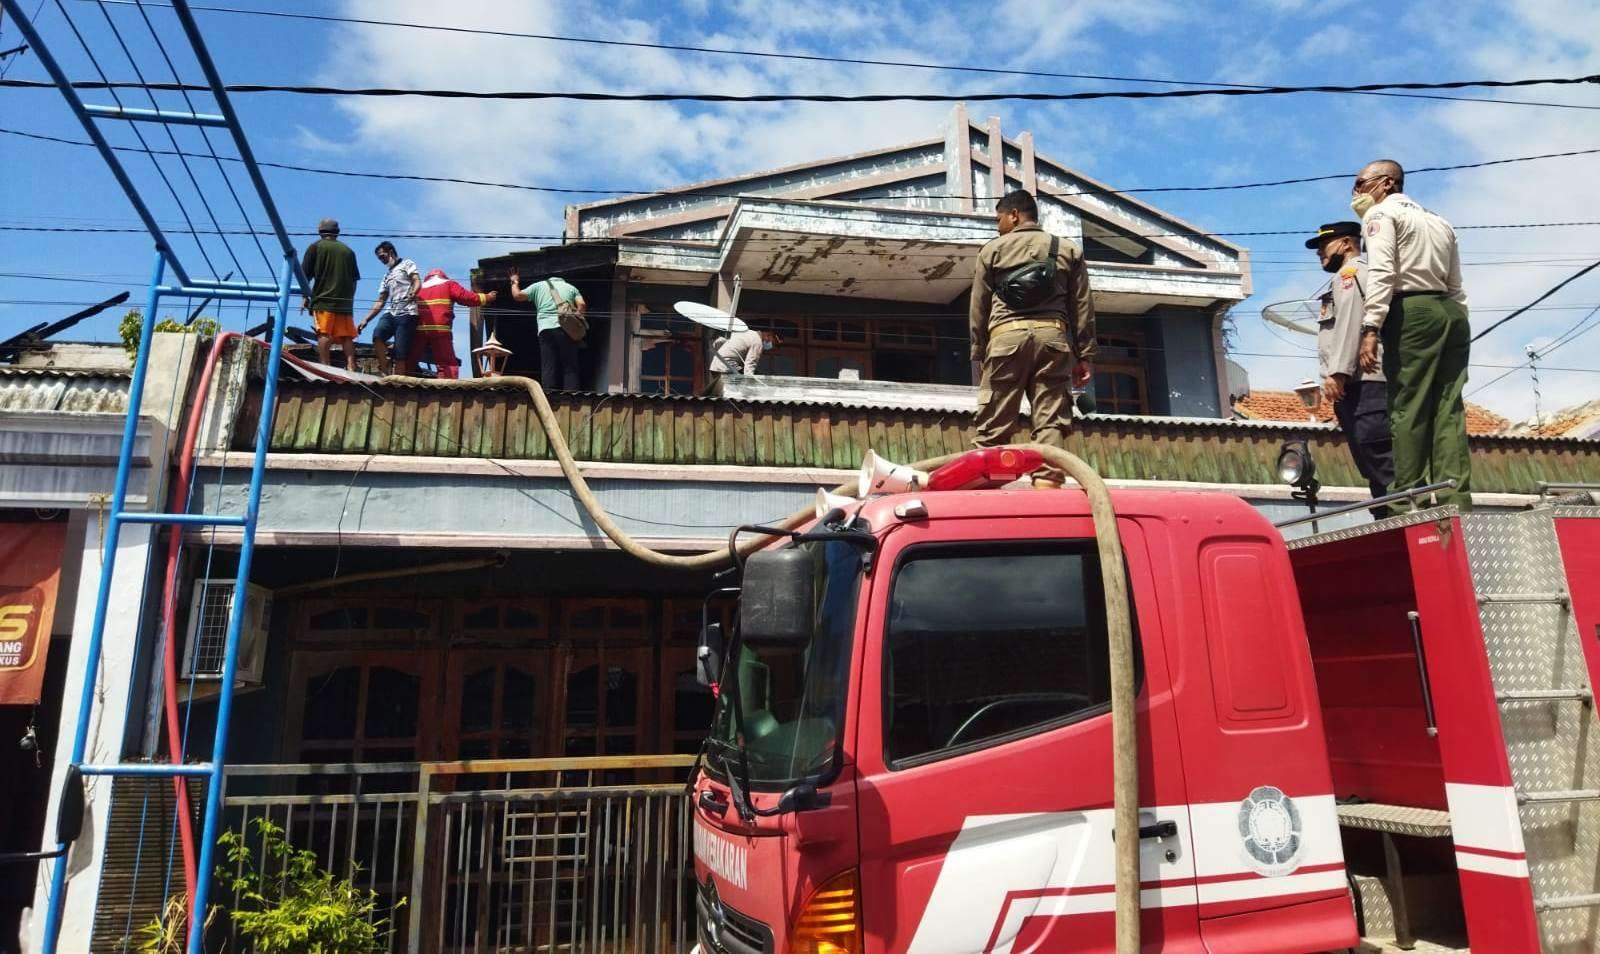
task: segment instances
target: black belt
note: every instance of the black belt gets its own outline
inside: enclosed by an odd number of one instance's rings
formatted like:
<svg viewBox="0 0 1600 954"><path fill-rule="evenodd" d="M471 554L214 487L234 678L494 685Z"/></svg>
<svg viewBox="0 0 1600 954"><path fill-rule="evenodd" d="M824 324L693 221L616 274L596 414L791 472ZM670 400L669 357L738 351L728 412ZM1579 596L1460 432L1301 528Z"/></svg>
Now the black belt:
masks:
<svg viewBox="0 0 1600 954"><path fill-rule="evenodd" d="M1407 298L1421 296L1444 297L1446 293L1442 291L1424 290L1417 291L1408 291L1394 292L1392 296L1392 300L1399 300Z"/></svg>

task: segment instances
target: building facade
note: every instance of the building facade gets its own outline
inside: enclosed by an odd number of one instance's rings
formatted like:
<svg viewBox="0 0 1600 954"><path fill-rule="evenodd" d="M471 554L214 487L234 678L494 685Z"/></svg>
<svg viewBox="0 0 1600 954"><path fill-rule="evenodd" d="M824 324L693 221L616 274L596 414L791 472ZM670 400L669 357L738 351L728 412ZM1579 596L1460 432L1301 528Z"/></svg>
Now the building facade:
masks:
<svg viewBox="0 0 1600 954"><path fill-rule="evenodd" d="M1226 310L1250 294L1249 251L1036 153L1030 132L1006 138L997 117L979 125L957 106L945 135L886 149L665 190L661 193L568 207L564 245L482 260L475 275L479 290L504 289L513 269L526 282L556 274L579 286L597 320L583 351L583 388L601 393L699 394L706 389L707 332L673 312L679 300L736 309L741 319L782 339L759 367L766 393L806 398L821 380L854 380L905 385L970 386L967 308L975 250L994 235L994 201L1007 191L1026 190L1038 196L1042 227L1080 244L1087 258L1099 322L1100 352L1095 389L1102 410L1119 413L1222 418L1228 411L1222 335ZM482 316L514 353L511 368L534 372L538 360L525 309L506 305L502 302Z"/></svg>
<svg viewBox="0 0 1600 954"><path fill-rule="evenodd" d="M238 515L247 500L251 438L264 414L273 426L251 579L259 594L246 629L246 676L223 688L198 663L214 639L216 608L208 581L231 581L241 537L228 527L125 534L117 585L128 603L109 631L96 759L165 758L157 588L167 533L180 532L176 620L188 758L206 759L219 694L233 692L228 825L271 819L336 869L358 861L361 881L381 894L393 950L522 950L613 941L671 950L683 939L681 779L712 718L713 696L694 679L694 643L704 620L730 621L726 577L648 567L619 551L578 504L521 384L474 390L345 379L286 366L274 408L262 407L263 348L249 340L213 343L216 372L202 393L193 346L159 391L176 402L141 415L151 435L145 507L168 500L173 465L193 460L189 510ZM726 548L729 529L810 509L816 490L852 479L867 449L907 463L969 448L976 397L968 360L966 301L975 250L993 234L992 199L1018 187L1039 195L1044 226L1085 246L1099 314L1098 412L1078 422L1069 445L1115 484L1236 493L1275 518L1304 512L1277 479L1273 461L1284 440L1308 441L1331 503L1359 500L1366 492L1332 426L1234 419L1222 339L1226 310L1250 294L1248 252L1036 154L1030 134L1003 137L998 120L976 125L958 108L947 134L900 147L567 210L565 244L482 260L473 278L480 291L559 274L583 291L591 316L579 391L549 394L560 429L601 505L628 534L656 549L685 554ZM69 858L67 950L112 951L170 895L177 844L170 782L104 781L91 797L92 841ZM1533 499L1539 481L1600 481L1600 442L1500 435L1473 438L1475 477L1482 506L1514 506ZM720 394L706 394L707 334L672 310L680 300L733 308L783 339L752 376L731 376ZM80 526L68 557L87 581L96 562L95 501L111 487L103 466L51 497ZM534 374L539 358L530 312L502 301L473 318L512 350L509 373ZM74 693L94 588L82 582L60 613L61 676ZM176 447L177 421L199 414L198 443ZM67 753L56 745L41 753L58 789ZM55 734L69 738L77 713L64 711Z"/></svg>

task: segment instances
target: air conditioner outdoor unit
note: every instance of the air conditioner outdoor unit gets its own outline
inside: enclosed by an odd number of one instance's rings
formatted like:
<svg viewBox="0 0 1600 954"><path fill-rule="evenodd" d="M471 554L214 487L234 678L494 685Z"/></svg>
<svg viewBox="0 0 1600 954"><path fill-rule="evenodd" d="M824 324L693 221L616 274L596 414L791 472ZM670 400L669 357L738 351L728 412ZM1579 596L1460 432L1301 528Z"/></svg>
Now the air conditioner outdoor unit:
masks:
<svg viewBox="0 0 1600 954"><path fill-rule="evenodd" d="M185 680L216 681L222 677L227 629L233 602L234 579L195 579L189 617L188 639L183 659L182 675ZM265 656L273 594L266 587L247 584L235 677L235 687L260 685L264 676Z"/></svg>

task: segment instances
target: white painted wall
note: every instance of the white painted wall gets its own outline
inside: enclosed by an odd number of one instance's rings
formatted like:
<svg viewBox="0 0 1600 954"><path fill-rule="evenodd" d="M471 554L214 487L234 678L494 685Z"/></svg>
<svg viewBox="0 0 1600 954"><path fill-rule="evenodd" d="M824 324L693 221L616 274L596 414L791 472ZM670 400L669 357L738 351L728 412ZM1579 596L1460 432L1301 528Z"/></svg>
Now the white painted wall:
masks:
<svg viewBox="0 0 1600 954"><path fill-rule="evenodd" d="M96 704L84 761L96 763L117 762L127 727L128 701L139 627L141 601L152 553L152 526L132 524L125 525L120 536L96 689ZM104 514L89 511L77 554L70 549L63 553L63 577L75 571L68 564L76 560L78 580L71 625L71 650L56 749L53 753L53 783L47 811L43 849L52 849L62 775L70 759L86 665L86 651L101 579ZM65 954L88 951L109 814L110 778L89 779L84 832L66 859L69 875L59 950ZM24 951L40 951L52 870L60 861L41 863L31 922L23 928Z"/></svg>

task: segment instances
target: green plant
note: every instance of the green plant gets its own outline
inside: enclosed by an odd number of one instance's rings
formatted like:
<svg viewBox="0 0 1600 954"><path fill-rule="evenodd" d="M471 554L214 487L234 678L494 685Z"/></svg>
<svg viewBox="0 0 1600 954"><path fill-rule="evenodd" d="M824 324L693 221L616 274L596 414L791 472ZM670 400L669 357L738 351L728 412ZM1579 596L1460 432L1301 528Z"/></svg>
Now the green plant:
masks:
<svg viewBox="0 0 1600 954"><path fill-rule="evenodd" d="M257 870L254 854L245 836L229 830L218 841L233 872L219 866L216 877L232 888L236 901L230 915L239 932L261 954L372 954L386 949L385 936L389 921L375 917L379 899L375 892L355 886L351 877L340 878L320 868L315 852L295 849L287 842L284 830L262 817L253 821L265 870ZM360 869L352 863L352 876Z"/></svg>
<svg viewBox="0 0 1600 954"><path fill-rule="evenodd" d="M216 335L220 329L220 324L216 319L200 315L186 325L171 317L166 317L156 324L153 330L159 332L193 333L203 335ZM130 309L120 322L119 333L125 349L131 358L137 354L142 328L142 312L138 309Z"/></svg>
<svg viewBox="0 0 1600 954"><path fill-rule="evenodd" d="M189 901L187 893L168 897L162 913L136 931L131 946L139 954L182 954L186 951L189 921ZM220 908L212 905L205 921L208 930Z"/></svg>

